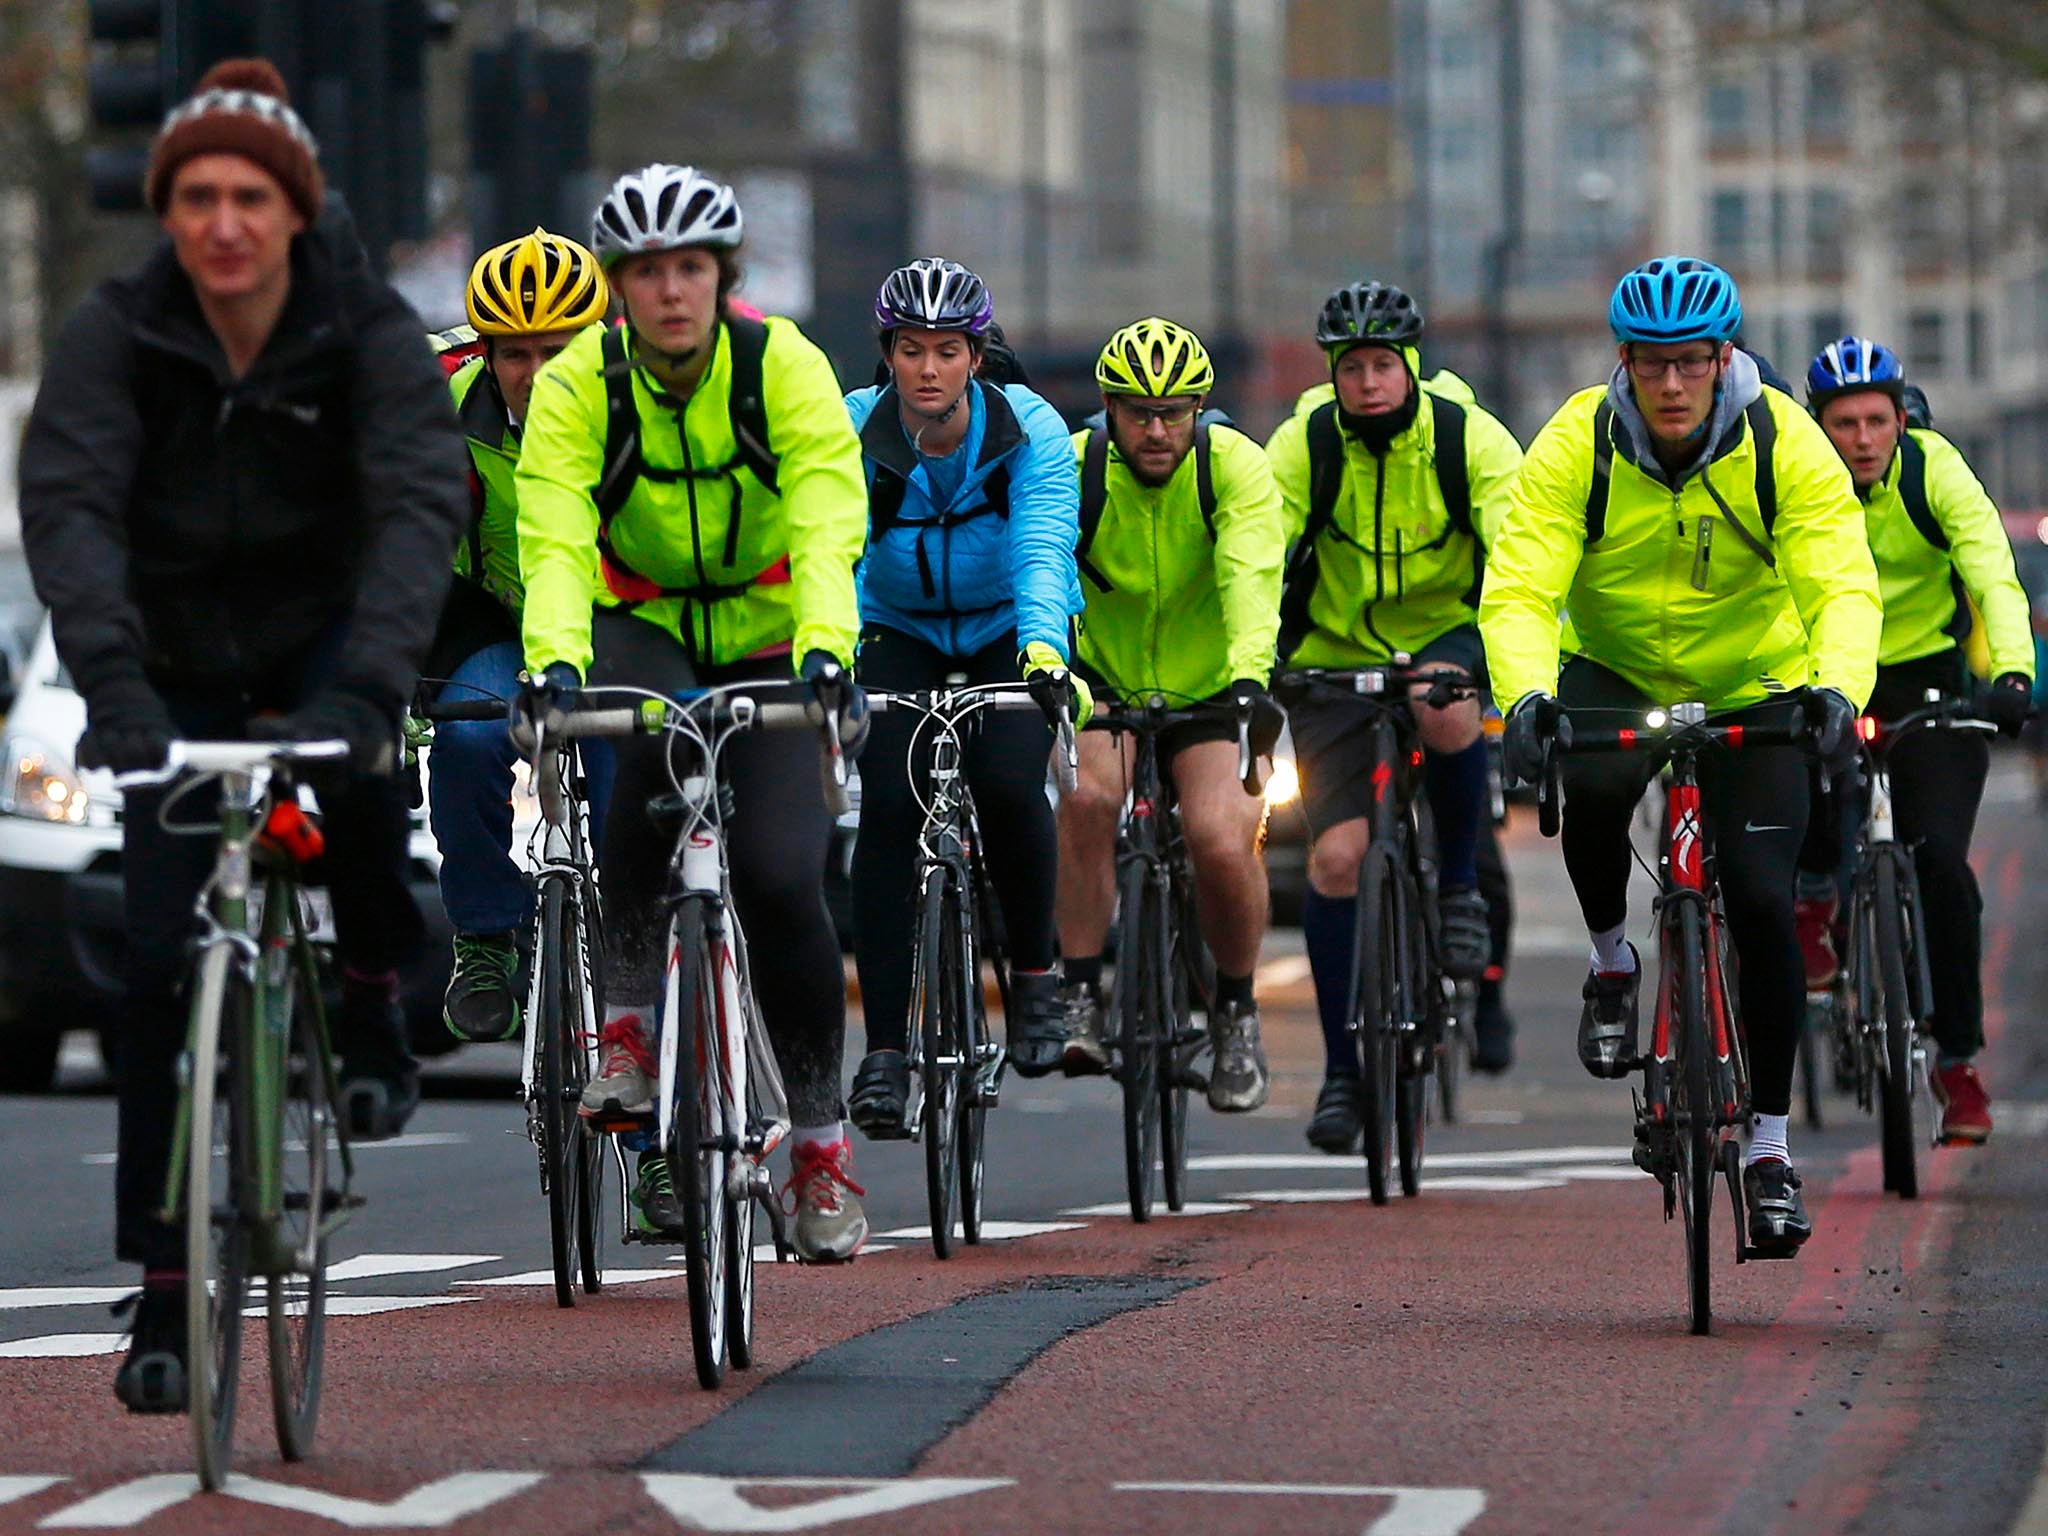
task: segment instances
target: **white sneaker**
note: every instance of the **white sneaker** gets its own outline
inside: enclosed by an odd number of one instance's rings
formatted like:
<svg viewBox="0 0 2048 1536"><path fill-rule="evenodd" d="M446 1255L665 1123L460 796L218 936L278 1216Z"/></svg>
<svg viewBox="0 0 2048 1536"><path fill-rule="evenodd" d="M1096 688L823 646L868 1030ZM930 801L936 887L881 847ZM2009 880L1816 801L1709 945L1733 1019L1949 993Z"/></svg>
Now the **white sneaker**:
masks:
<svg viewBox="0 0 2048 1536"><path fill-rule="evenodd" d="M625 1114L651 1114L653 1107L653 1077L657 1069L638 1016L628 1015L602 1026L599 1039L604 1052L598 1074L585 1087L580 1098L580 1112L587 1117L604 1113Z"/></svg>
<svg viewBox="0 0 2048 1536"><path fill-rule="evenodd" d="M868 1222L858 1197L866 1192L851 1179L852 1149L845 1138L824 1146L797 1144L792 1148L792 1174L783 1192L795 1194L793 1242L800 1259L810 1263L836 1263L852 1259L868 1237Z"/></svg>

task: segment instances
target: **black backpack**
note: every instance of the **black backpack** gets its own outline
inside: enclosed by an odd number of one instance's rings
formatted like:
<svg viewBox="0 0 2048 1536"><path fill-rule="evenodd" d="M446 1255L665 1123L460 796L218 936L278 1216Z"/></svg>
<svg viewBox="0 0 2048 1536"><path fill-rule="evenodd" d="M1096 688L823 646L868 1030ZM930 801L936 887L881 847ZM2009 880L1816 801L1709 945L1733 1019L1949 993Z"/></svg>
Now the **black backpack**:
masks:
<svg viewBox="0 0 2048 1536"><path fill-rule="evenodd" d="M1113 590L1110 582L1087 557L1107 506L1106 476L1109 435L1105 411L1098 410L1083 420L1089 434L1081 465L1081 491L1076 559L1080 571L1104 593ZM1216 425L1235 426L1231 417L1224 410L1204 409L1196 419L1192 452L1195 460L1198 503L1210 543L1216 543L1215 516L1217 505L1211 461L1210 429Z"/></svg>
<svg viewBox="0 0 2048 1536"><path fill-rule="evenodd" d="M870 544L879 542L901 520L900 512L908 487L903 476L869 456L874 469L869 481ZM1009 518L1010 465L1006 462L997 465L982 482L983 504L961 511L946 511L916 522L948 529L986 514ZM983 403L993 422L999 412L1009 421L1014 421L1014 412L1000 386L984 381ZM885 382L868 419L874 421L896 411L894 383Z"/></svg>

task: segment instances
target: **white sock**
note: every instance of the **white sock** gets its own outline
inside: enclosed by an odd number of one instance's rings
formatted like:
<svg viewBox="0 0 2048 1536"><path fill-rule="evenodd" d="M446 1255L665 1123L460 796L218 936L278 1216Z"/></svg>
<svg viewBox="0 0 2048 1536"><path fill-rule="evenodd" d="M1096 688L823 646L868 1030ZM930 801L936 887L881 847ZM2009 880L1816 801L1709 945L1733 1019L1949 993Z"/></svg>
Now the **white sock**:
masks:
<svg viewBox="0 0 2048 1536"><path fill-rule="evenodd" d="M830 1149L846 1141L843 1122L836 1121L817 1127L795 1127L792 1134L795 1148L806 1150Z"/></svg>
<svg viewBox="0 0 2048 1536"><path fill-rule="evenodd" d="M1751 1143L1746 1160L1750 1165L1767 1158L1773 1158L1789 1164L1791 1160L1787 1140L1789 1115L1759 1114L1755 1115Z"/></svg>
<svg viewBox="0 0 2048 1536"><path fill-rule="evenodd" d="M644 1006L634 1005L606 1004L603 1023L609 1025L615 1024L623 1019L631 1019L637 1022L644 1022L644 1016L648 1011Z"/></svg>
<svg viewBox="0 0 2048 1536"><path fill-rule="evenodd" d="M1595 970L1609 974L1632 974L1637 968L1634 953L1625 938L1626 922L1604 931L1591 933L1592 949L1591 963Z"/></svg>

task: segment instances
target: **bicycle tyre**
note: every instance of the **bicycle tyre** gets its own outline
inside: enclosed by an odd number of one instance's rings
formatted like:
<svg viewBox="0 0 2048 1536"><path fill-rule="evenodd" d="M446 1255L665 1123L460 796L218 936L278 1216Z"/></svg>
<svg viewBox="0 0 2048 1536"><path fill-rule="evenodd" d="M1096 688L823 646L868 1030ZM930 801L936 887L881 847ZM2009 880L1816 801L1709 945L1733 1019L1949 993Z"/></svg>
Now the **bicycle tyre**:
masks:
<svg viewBox="0 0 2048 1536"><path fill-rule="evenodd" d="M248 993L226 945L218 944L203 952L192 1011L190 1099L185 1194L187 1294L187 1393L199 1482L210 1491L219 1489L227 1477L232 1449L244 1307L249 1270L249 1242L240 1207L248 1159L244 1052L236 1047L247 1039ZM221 1081L223 1036L227 1036L227 1083Z"/></svg>
<svg viewBox="0 0 2048 1536"><path fill-rule="evenodd" d="M735 1369L749 1369L756 1363L753 1346L755 1298L754 1267L755 1192L750 1184L748 1196L730 1202L726 1227L726 1271L728 1294L726 1317L728 1358Z"/></svg>
<svg viewBox="0 0 2048 1536"><path fill-rule="evenodd" d="M1809 1000L1808 1006L1801 1016L1797 1060L1797 1066L1806 1125L1815 1130L1824 1128L1823 1092L1819 1054L1819 1038L1825 1026L1825 1007Z"/></svg>
<svg viewBox="0 0 2048 1536"><path fill-rule="evenodd" d="M584 1029L574 1042L578 1052L571 1059L580 1063L574 1076L577 1101L592 1065L592 1053L604 1014L600 942L601 920L594 908L596 900L594 886L586 884L581 893L570 897L571 931L576 939L574 977L580 988L579 1019ZM606 1138L583 1125L575 1103L565 1100L584 1149L583 1181L578 1200L579 1220L577 1243L582 1263L581 1283L586 1295L600 1294L603 1286L604 1223L602 1219L605 1169L607 1163Z"/></svg>
<svg viewBox="0 0 2048 1536"><path fill-rule="evenodd" d="M1873 867L1872 908L1874 946L1878 963L1884 1040L1880 1064L1879 1102L1882 1158L1888 1187L1904 1199L1918 1198L1917 1138L1914 1126L1912 1056L1915 1028L1908 988L1897 869L1889 856L1878 860Z"/></svg>
<svg viewBox="0 0 2048 1536"><path fill-rule="evenodd" d="M930 1239L937 1259L952 1257L959 1168L958 1134L961 1107L962 997L958 896L946 869L936 866L928 870L918 912L918 943L913 1000L921 1031L922 1119Z"/></svg>
<svg viewBox="0 0 2048 1536"><path fill-rule="evenodd" d="M327 1142L330 1129L340 1133L330 1096L330 1061L308 984L314 962L295 947L275 953L290 957L288 979L278 996L290 1011L284 1029L272 1036L287 1042L279 1083L281 1144L277 1151L283 1206L268 1284L267 1321L273 1416L280 1453L286 1461L300 1460L310 1453L317 1421L324 1370L328 1244L321 1229L329 1204ZM310 1263L304 1271L285 1271L286 1245L296 1252L310 1248ZM302 1159L302 1176L293 1178L294 1157Z"/></svg>
<svg viewBox="0 0 2048 1536"><path fill-rule="evenodd" d="M577 1106L587 1074L579 1021L581 987L572 967L577 935L562 879L548 878L542 886L536 964L539 969L536 1016L528 1026L540 1030L541 1074L541 1127L555 1299L559 1307L572 1308L577 1304L577 1283L582 1277L581 1239L587 1225L584 1211L586 1142L592 1142Z"/></svg>
<svg viewBox="0 0 2048 1536"><path fill-rule="evenodd" d="M1400 1188L1405 1199L1418 1196L1426 1146L1431 1073L1440 1063L1443 1026L1447 1016L1440 982L1430 963L1429 944L1418 885L1406 880L1399 886L1402 944L1401 996L1408 1001L1415 1033L1396 1039L1396 1146Z"/></svg>
<svg viewBox="0 0 2048 1536"><path fill-rule="evenodd" d="M717 1086L722 1050L718 980L708 930L706 897L691 894L676 902L669 935L662 1050L673 1053L673 1120L666 1153L673 1188L683 1208L685 1261L692 1354L699 1384L708 1391L721 1385L727 1354L727 1154L718 1145L725 1130Z"/></svg>
<svg viewBox="0 0 2048 1536"><path fill-rule="evenodd" d="M1169 1212L1180 1213L1185 1207L1187 1195L1187 1140L1189 1109L1188 1072L1193 1064L1182 1061L1193 1047L1180 1043L1194 1039L1193 1014L1198 989L1188 946L1200 943L1188 925L1188 913L1183 909L1169 937L1163 975L1169 978L1165 1027L1167 1041L1158 1075L1162 1192ZM1215 1005L1212 997L1206 1004L1212 1011Z"/></svg>
<svg viewBox="0 0 2048 1536"><path fill-rule="evenodd" d="M963 1064L961 1076L961 1106L958 1131L958 1198L962 1241L972 1246L981 1243L984 1210L986 1106L982 1101L980 1078L982 1054L989 1038L985 995L980 984L979 945L969 951L967 958L973 977L963 997L966 1028L963 1040ZM983 906L984 921L977 934L988 931Z"/></svg>
<svg viewBox="0 0 2048 1536"><path fill-rule="evenodd" d="M1447 1126L1458 1122L1462 1076L1470 1054L1474 1029L1473 1010L1476 1006L1477 985L1469 982L1460 982L1455 987L1446 1038L1439 1045L1435 1071L1437 1082L1437 1106L1440 1117Z"/></svg>
<svg viewBox="0 0 2048 1536"><path fill-rule="evenodd" d="M1151 863L1141 857L1127 861L1120 883L1120 947L1115 989L1119 1020L1119 1039L1127 1197L1133 1221L1142 1224L1152 1219L1160 1127L1160 992L1155 968L1157 949L1149 938L1159 925Z"/></svg>
<svg viewBox="0 0 2048 1536"><path fill-rule="evenodd" d="M1396 855L1393 848L1379 842L1369 847L1361 863L1351 1018L1359 1049L1361 1120L1370 1199L1375 1206L1387 1204L1390 1172L1394 1172L1396 1129L1396 1044L1403 1005L1401 993L1401 922Z"/></svg>
<svg viewBox="0 0 2048 1536"><path fill-rule="evenodd" d="M1716 1115L1711 1088L1711 1052L1707 1024L1705 950L1699 905L1689 900L1676 903L1677 943L1675 947L1673 993L1676 1006L1674 1044L1679 1054L1678 1070L1669 1080L1678 1093L1672 1103L1677 1192L1687 1251L1687 1282L1691 1331L1699 1336L1711 1333L1711 1219L1714 1179L1719 1171Z"/></svg>

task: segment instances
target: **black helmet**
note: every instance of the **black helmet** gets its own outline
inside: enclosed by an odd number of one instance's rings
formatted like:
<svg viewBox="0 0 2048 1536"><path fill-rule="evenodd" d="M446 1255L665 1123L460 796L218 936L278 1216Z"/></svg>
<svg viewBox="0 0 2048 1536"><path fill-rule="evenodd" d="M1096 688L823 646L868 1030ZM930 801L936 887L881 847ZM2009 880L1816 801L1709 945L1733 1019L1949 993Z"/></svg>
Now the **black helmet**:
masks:
<svg viewBox="0 0 2048 1536"><path fill-rule="evenodd" d="M1367 281L1339 287L1324 303L1317 321L1316 342L1326 348L1372 343L1397 347L1413 345L1421 338L1424 323L1421 311L1402 289L1376 281Z"/></svg>

